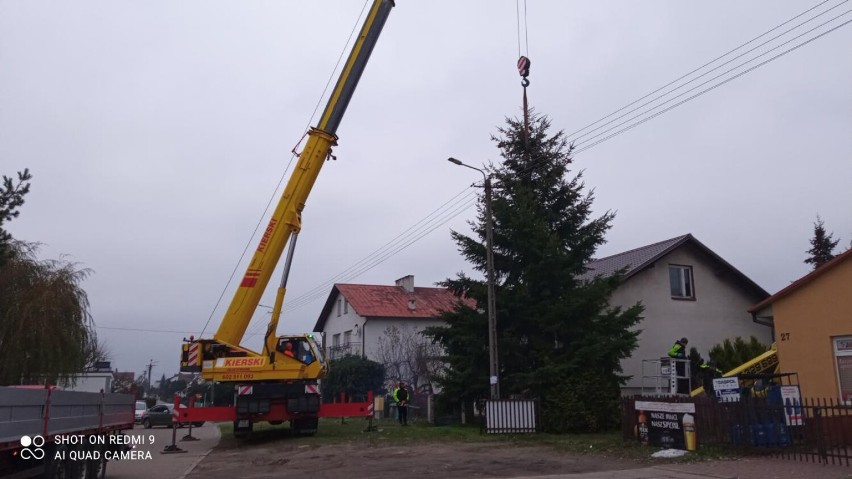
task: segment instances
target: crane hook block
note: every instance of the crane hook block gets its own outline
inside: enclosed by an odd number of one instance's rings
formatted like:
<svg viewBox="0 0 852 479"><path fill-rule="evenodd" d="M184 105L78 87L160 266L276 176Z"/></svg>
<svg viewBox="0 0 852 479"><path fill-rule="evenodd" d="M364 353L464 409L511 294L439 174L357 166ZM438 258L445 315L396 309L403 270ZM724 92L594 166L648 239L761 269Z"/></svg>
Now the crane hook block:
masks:
<svg viewBox="0 0 852 479"><path fill-rule="evenodd" d="M531 63L530 59L525 56L521 56L517 63L517 67L520 75L525 79L529 74L530 67Z"/></svg>

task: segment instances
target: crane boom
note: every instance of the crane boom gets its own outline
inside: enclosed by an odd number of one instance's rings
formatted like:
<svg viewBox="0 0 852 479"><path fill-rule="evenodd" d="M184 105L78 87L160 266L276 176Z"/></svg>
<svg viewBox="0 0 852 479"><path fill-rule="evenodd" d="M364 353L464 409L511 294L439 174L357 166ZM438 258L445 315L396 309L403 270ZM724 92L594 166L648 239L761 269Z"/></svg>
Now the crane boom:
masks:
<svg viewBox="0 0 852 479"><path fill-rule="evenodd" d="M295 168L253 255L246 271L214 338L219 342L231 345L239 345L290 237L301 230L301 214L308 196L322 167L337 139L336 132L382 29L395 3L391 0L375 0L370 10L317 126L308 132L308 139ZM276 324L271 328L274 333Z"/></svg>
<svg viewBox="0 0 852 479"><path fill-rule="evenodd" d="M191 337L182 345L181 372L198 372L204 380L229 383L235 387L234 406L190 408L181 411L181 417L187 421L233 420L235 435L250 435L254 422L265 421L276 424L289 420L294 430L309 434L316 432L319 418L337 415L368 415L373 403L353 403L343 408L321 403L318 381L328 373L328 367L321 348L313 334L275 336L286 289L286 283L297 235L301 228L301 214L321 168L330 155L338 139L336 132L385 23L394 4L394 0L373 0L372 5L316 127L310 129L307 140L280 199L263 233L226 313L212 339L198 339ZM284 250L290 244L282 280L277 292L272 315L267 328L262 352L255 352L241 345L248 326Z"/></svg>

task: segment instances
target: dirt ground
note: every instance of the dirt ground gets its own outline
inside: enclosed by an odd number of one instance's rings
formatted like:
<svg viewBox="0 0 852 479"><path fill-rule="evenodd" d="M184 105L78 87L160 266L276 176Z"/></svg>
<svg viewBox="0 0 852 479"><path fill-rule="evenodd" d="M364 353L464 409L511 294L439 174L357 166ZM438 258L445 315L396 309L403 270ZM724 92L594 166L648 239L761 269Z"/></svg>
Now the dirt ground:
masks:
<svg viewBox="0 0 852 479"><path fill-rule="evenodd" d="M384 478L392 477L453 479L458 478L507 478L644 468L653 465L660 465L669 470L705 474L709 476L745 479L852 479L852 467L807 463L791 460L758 457L690 463L669 463L653 461L635 461L591 454L581 455L558 452L546 446L526 447L489 443L432 443L402 446L353 444L307 445L277 441L238 448L216 448L196 466L186 479L230 479L236 477L250 479L285 477L337 478Z"/></svg>
<svg viewBox="0 0 852 479"><path fill-rule="evenodd" d="M216 449L199 464L187 478L194 479L295 477L330 478L384 478L393 477L426 478L516 477L555 474L564 474L641 467L637 462L589 455L575 456L555 453L553 449L545 447L521 447L490 443L461 443L370 446L363 444L307 445L289 445L285 440L263 445L233 449Z"/></svg>

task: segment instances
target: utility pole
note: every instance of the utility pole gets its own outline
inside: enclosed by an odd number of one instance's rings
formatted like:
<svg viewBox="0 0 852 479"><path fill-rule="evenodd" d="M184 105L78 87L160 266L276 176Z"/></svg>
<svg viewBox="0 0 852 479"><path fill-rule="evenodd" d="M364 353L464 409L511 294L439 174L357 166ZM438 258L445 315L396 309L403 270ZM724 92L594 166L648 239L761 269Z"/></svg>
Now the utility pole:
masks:
<svg viewBox="0 0 852 479"><path fill-rule="evenodd" d="M147 375L147 396L151 398L151 391L152 387L151 380L151 374L152 368L155 363L153 359L152 358L149 362L148 366Z"/></svg>
<svg viewBox="0 0 852 479"><path fill-rule="evenodd" d="M495 278L493 251L493 223L491 207L492 190L491 177L485 176L486 228L487 272L487 290L490 357L490 372L491 400L497 400L500 398L498 361L496 319Z"/></svg>
<svg viewBox="0 0 852 479"><path fill-rule="evenodd" d="M488 325L490 388L490 395L492 400L500 400L499 379L499 366L498 361L496 317L495 278L493 251L493 223L491 207L492 199L492 190L491 177L481 169L466 164L454 158L448 158L448 161L460 166L464 166L478 171L483 175L485 192L486 236L487 286L487 305Z"/></svg>

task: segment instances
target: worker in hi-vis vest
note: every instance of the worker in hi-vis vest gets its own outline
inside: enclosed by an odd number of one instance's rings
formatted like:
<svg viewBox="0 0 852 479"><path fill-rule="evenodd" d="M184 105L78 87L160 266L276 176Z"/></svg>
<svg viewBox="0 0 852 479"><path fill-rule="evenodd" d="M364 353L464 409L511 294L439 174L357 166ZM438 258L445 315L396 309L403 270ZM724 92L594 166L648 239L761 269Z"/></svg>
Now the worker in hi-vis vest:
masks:
<svg viewBox="0 0 852 479"><path fill-rule="evenodd" d="M677 382L677 394L689 394L690 386L690 382L688 378L686 378L686 365L685 360L687 356L686 348L688 343L688 339L684 337L675 342L668 352L668 356L677 360L676 362L676 373L678 377Z"/></svg>
<svg viewBox="0 0 852 479"><path fill-rule="evenodd" d="M402 426L407 426L408 404L410 399L410 395L408 390L403 382L400 382L397 387L393 390L393 398L397 405L399 421Z"/></svg>
<svg viewBox="0 0 852 479"><path fill-rule="evenodd" d="M685 337L675 342L668 352L668 356L672 358L681 359L686 359L686 346L688 343L688 339Z"/></svg>

